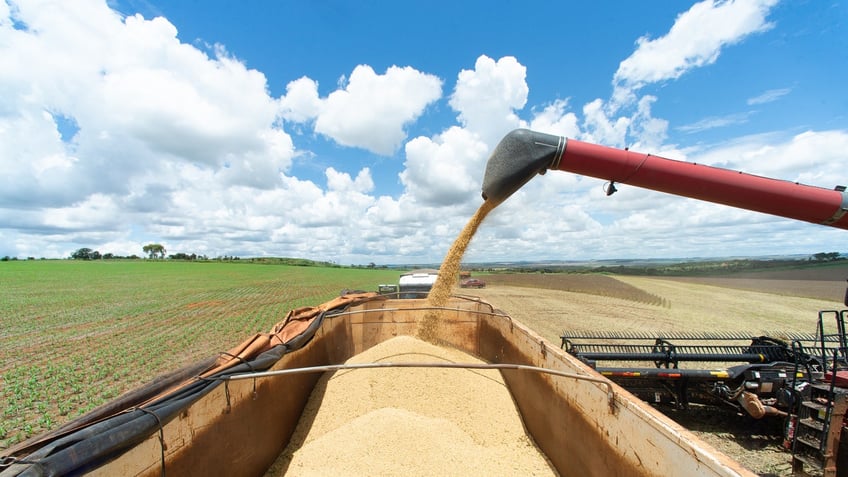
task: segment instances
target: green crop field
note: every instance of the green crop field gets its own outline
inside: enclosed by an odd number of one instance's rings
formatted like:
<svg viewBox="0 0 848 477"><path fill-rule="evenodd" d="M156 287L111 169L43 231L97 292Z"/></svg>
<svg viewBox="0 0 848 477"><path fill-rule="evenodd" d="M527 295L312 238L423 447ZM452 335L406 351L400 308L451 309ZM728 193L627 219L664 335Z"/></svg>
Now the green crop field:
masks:
<svg viewBox="0 0 848 477"><path fill-rule="evenodd" d="M10 261L0 263L0 402L5 402L0 419L0 450L24 439L56 427L160 375L224 351L257 332L266 332L292 308L318 304L337 296L344 289L376 290L378 283L396 283L400 272L392 270L268 265L244 263L148 261Z"/></svg>

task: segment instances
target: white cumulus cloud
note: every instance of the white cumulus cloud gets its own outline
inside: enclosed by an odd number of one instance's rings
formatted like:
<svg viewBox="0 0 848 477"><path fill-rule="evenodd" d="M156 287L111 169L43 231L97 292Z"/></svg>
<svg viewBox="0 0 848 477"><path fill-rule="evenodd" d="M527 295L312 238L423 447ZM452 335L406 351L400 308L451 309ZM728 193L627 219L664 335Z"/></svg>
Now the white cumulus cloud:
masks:
<svg viewBox="0 0 848 477"><path fill-rule="evenodd" d="M516 58L509 56L494 60L482 54L476 61L474 70L464 70L459 73L455 89L450 99L450 106L459 113L459 120L465 128L480 136L488 144L495 143L505 132L520 126L521 122L515 110L525 107L529 90L526 80L526 67L520 64Z"/></svg>
<svg viewBox="0 0 848 477"><path fill-rule="evenodd" d="M280 99L281 115L286 119L295 122L315 121L314 130L345 146L358 147L383 155L391 155L397 150L407 136L404 127L420 116L428 105L441 97L441 81L438 77L420 72L411 67L390 66L384 74L377 74L369 65L358 65L340 89L335 90L323 99L319 98L316 82L308 78L301 78L287 85L287 94Z"/></svg>

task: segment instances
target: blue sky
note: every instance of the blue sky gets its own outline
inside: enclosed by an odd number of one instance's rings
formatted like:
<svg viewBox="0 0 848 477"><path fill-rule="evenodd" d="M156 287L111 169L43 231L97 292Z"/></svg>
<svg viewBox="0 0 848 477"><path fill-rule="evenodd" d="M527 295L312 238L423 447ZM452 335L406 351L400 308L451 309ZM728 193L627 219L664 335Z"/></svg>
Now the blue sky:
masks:
<svg viewBox="0 0 848 477"><path fill-rule="evenodd" d="M848 184L848 93L848 8L843 1L562 2L267 2L122 0L62 2L5 0L0 3L0 195L0 256L65 257L82 246L117 254L140 254L144 243L161 242L169 252L248 256L293 256L343 263L430 263L439 261L480 202L480 189L486 158L501 136L518 127L824 187ZM622 185L615 197L605 198L600 180L556 172L534 179L488 217L471 246L466 261L698 257L810 253L843 250L843 231L665 195Z"/></svg>

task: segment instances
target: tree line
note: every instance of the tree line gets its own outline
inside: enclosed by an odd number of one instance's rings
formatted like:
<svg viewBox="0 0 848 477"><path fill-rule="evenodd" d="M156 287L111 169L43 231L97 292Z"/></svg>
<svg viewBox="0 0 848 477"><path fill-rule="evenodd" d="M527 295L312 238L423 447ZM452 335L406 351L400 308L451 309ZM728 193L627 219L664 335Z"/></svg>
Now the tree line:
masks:
<svg viewBox="0 0 848 477"><path fill-rule="evenodd" d="M70 258L77 260L90 260L131 259L141 259L138 255L133 254L128 256L122 256L109 253L102 254L98 251L87 247L82 247L71 254ZM152 259L165 259L167 251L163 245L156 243L143 245L142 250L147 258ZM167 255L167 259L178 260L208 260L208 257L204 255L180 253ZM229 256L224 259L231 259Z"/></svg>

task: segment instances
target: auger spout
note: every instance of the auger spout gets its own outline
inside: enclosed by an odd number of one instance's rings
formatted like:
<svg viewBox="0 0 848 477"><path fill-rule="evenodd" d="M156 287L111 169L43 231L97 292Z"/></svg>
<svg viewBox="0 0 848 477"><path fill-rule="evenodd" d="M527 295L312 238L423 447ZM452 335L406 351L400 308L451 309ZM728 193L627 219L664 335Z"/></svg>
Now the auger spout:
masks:
<svg viewBox="0 0 848 477"><path fill-rule="evenodd" d="M485 200L490 200L500 203L520 188L537 174L544 174L561 156L565 147L566 138L522 129L516 129L506 135L495 148L488 161L483 182L482 195Z"/></svg>

